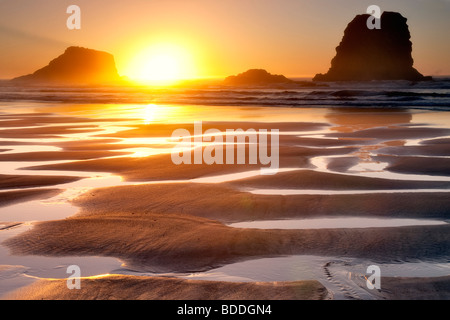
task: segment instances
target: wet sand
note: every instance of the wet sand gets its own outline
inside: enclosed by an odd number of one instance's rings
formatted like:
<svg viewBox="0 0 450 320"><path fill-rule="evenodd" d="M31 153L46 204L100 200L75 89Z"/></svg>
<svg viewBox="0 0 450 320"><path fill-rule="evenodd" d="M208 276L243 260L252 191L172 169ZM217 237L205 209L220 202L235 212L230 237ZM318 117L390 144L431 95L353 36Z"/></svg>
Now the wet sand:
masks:
<svg viewBox="0 0 450 320"><path fill-rule="evenodd" d="M389 165L386 169L389 171L402 173L413 174L435 175L444 176L450 176L450 159L448 158L419 157L391 156L379 156L374 158L389 163Z"/></svg>
<svg viewBox="0 0 450 320"><path fill-rule="evenodd" d="M82 286L80 290L67 290L66 280L42 280L4 296L4 300L162 300L323 300L328 298L328 292L318 281L271 282L238 283L214 281L185 280L163 277L143 277L116 275L109 275L95 278L82 279ZM371 293L380 299L393 300L448 300L450 296L450 277L417 278L381 277L383 287L380 291L372 289Z"/></svg>
<svg viewBox="0 0 450 320"><path fill-rule="evenodd" d="M185 164L175 165L172 161L171 154L159 154L154 156L139 158L134 157L122 158L101 159L79 162L70 162L66 163L28 167L25 169L42 170L57 170L80 171L111 172L120 175L131 181L183 180L192 179L220 174L228 174L248 171L253 170L258 170L263 167L269 167L258 164L249 164L247 159L246 164L240 165L220 164L208 165L204 163L192 165ZM279 148L280 168L302 168L310 166L309 159L314 156L347 154L357 149L350 147L329 150L325 149L312 149L301 147L293 148L285 146Z"/></svg>
<svg viewBox="0 0 450 320"><path fill-rule="evenodd" d="M7 300L118 300L322 300L327 298L327 290L317 281L275 282L235 283L231 282L184 280L175 278L159 277L143 277L110 275L103 277L82 279L82 286L80 290L67 290L66 280L42 280L23 289L18 290L4 297Z"/></svg>
<svg viewBox="0 0 450 320"><path fill-rule="evenodd" d="M23 201L27 201L31 200L51 198L61 192L63 190L57 189L33 189L29 190L24 190L14 191L0 192L0 207Z"/></svg>
<svg viewBox="0 0 450 320"><path fill-rule="evenodd" d="M214 220L179 214L162 214L118 211L105 214L72 217L62 220L37 223L33 229L4 242L11 249L13 254L29 254L62 256L69 255L96 255L118 257L130 264L155 272L179 272L207 270L224 264L246 259L268 256L295 254L320 255L335 255L364 257L385 262L411 259L445 257L450 250L449 225L388 228L295 230L275 230L243 229L228 227Z"/></svg>
<svg viewBox="0 0 450 320"><path fill-rule="evenodd" d="M450 156L450 147L443 144L436 144L416 146L389 147L380 149L378 151L383 154L391 155L406 156L412 156L416 155L423 156L428 156L432 158L434 156Z"/></svg>
<svg viewBox="0 0 450 320"><path fill-rule="evenodd" d="M439 145L441 144L446 145L450 145L450 139L448 138L440 138L442 139L437 139L427 140L421 143L421 144L430 145Z"/></svg>
<svg viewBox="0 0 450 320"><path fill-rule="evenodd" d="M49 186L73 182L80 179L76 177L64 176L51 176L37 175L33 176L25 175L8 175L0 174L0 190L9 189L32 188L36 187Z"/></svg>
<svg viewBox="0 0 450 320"><path fill-rule="evenodd" d="M326 216L351 216L406 217L430 219L450 219L450 198L447 193L440 192L432 193L394 193L351 195L260 195L238 190L227 184L210 184L190 183L180 184L172 183L166 184L127 186L95 189L84 194L72 202L79 207L82 215L101 215L113 212L133 212L145 214L152 213L178 213L212 219L225 223L237 222L242 221L317 217Z"/></svg>
<svg viewBox="0 0 450 320"><path fill-rule="evenodd" d="M223 121L216 121L212 122L202 122L202 128L203 132L210 129L217 129L224 132L228 129L241 129L245 131L249 129L253 129L257 131L261 129L265 129L269 132L275 129L281 132L304 132L318 130L330 125L323 123L297 122L256 122L250 121L246 122L242 121L227 122ZM127 130L112 134L103 134L98 136L104 137L127 138L137 138L141 137L145 138L154 137L171 137L173 131L177 129L186 129L192 134L194 134L194 123L182 123L170 124L156 123L154 124L139 125L134 128L135 129Z"/></svg>
<svg viewBox="0 0 450 320"><path fill-rule="evenodd" d="M86 151L84 150L79 152L75 151L68 151L62 152L58 151L38 152L34 152L15 154L6 154L0 155L0 163L3 161L46 161L69 160L84 160L100 158L118 156L130 154L129 152L98 151Z"/></svg>
<svg viewBox="0 0 450 320"><path fill-rule="evenodd" d="M142 147L142 145L136 144L126 144L118 143L123 140L119 139L96 139L94 140L84 140L68 141L53 143L53 145L60 147L68 152L81 151L107 151L124 149L129 148L135 148ZM148 146L154 147L154 145L150 145Z"/></svg>
<svg viewBox="0 0 450 320"><path fill-rule="evenodd" d="M147 157L127 157L104 159L99 159L79 162L75 161L57 164L27 167L26 169L43 170L90 171L97 172L111 172L120 175L130 181L182 180L222 174L235 173L260 169L261 164L250 165L248 159L248 152L246 152L245 165L216 164L212 165L201 164L191 165L174 165L170 154L158 154ZM280 143L279 156L281 168L302 168L310 166L309 159L316 156L349 154L358 150L357 147L344 145L338 148L312 148L301 145L300 135L302 131L319 130L329 125L318 123L289 123L227 122L203 123L203 131L213 128L221 130L232 129L245 129L252 128L256 130L260 128L268 129L277 128L282 133L293 133L291 134L281 134L279 138ZM153 124L139 126L135 129L122 131L112 134L97 135L101 137L109 137L125 139L132 138L170 137L173 130L180 128L188 128L193 135L193 124ZM73 143L59 145L67 148L84 148L85 144L79 144ZM88 154L93 146L88 144L86 153ZM322 139L315 139L319 145ZM151 145L143 145L143 147L156 147ZM113 145L112 149L117 149L117 145ZM162 146L156 144L157 148Z"/></svg>
<svg viewBox="0 0 450 320"><path fill-rule="evenodd" d="M2 119L1 124L2 128L15 127L31 127L39 125L51 125L64 123L77 124L99 122L99 120L87 117L68 116L56 115L53 113L40 113L34 112L32 113L16 113L9 115L6 114L2 115ZM117 118L102 118L101 121L110 122L123 122L123 119ZM37 133L33 129L32 132Z"/></svg>
<svg viewBox="0 0 450 320"><path fill-rule="evenodd" d="M433 138L437 137L450 135L450 129L442 128L416 127L390 127L386 128L376 128L366 129L348 133L337 133L327 134L326 136L330 137L349 138L368 138L388 140L413 139Z"/></svg>
<svg viewBox="0 0 450 320"><path fill-rule="evenodd" d="M399 277L381 277L382 291L374 290L372 293L380 299L393 300L450 300L450 276L446 277L417 278L413 277L411 278Z"/></svg>
<svg viewBox="0 0 450 320"><path fill-rule="evenodd" d="M443 182L425 181L405 181L390 179L373 178L333 173L320 172L309 170L300 170L302 171L281 172L273 176L257 176L246 179L230 182L230 184L240 187L259 188L263 189L268 187L272 188L295 189L319 189L332 190L364 190L377 189L381 190L400 189L406 189L445 188L450 188L450 182L442 181Z"/></svg>
<svg viewBox="0 0 450 320"><path fill-rule="evenodd" d="M99 130L93 125L81 125L77 126L71 125L64 126L55 126L30 128L26 128L6 129L0 130L0 138L15 139L19 138L26 139L51 138L57 138L65 134L75 134L95 132Z"/></svg>
<svg viewBox="0 0 450 320"><path fill-rule="evenodd" d="M448 159L415 157L413 155L445 155L446 141L439 141L440 147L412 148L400 151L406 140L437 138L450 134L450 129L408 126L400 121L411 121L409 116L397 118L386 127L379 127L383 122L378 117L371 128L370 113L357 119L366 124L360 128L351 130L359 122L348 122L345 113L330 115L333 121L346 123L334 131L319 122L284 123L244 122L220 122L204 123L203 129L260 128L276 128L285 133L295 131L300 133L280 137L280 167L300 169L269 176L257 176L218 184L190 182L113 187L91 190L72 202L81 209L79 214L65 219L36 223L32 229L3 242L16 255L70 256L85 255L116 257L124 260L128 266L151 272L186 272L207 270L237 261L294 254L367 258L381 263L426 259L447 259L450 251L449 225L386 228L294 230L233 228L224 224L240 221L332 216L364 216L449 219L450 199L444 189L450 189L450 181L427 181L372 178L345 173L356 164L369 160L387 162L391 171L401 163L406 173L447 175ZM70 160L96 158L111 155L115 158L67 162L29 167L45 174L45 170L108 172L120 175L129 181L178 181L260 169L261 165L173 165L169 153L142 157L123 156L114 143L119 139L170 136L173 130L185 126L193 132L191 124L175 124L137 125L124 131L98 135L94 124L17 129L11 121L11 129L0 130L0 137L11 139L53 138L71 133L94 134L97 140L64 141L53 144L66 149L59 155L49 152L15 155L2 154L15 161ZM228 283L152 277L112 276L85 279L83 289L70 292L63 281L42 280L8 297L30 299L109 299L253 299L324 299L328 294L318 282L248 283ZM395 299L408 296L409 285L417 289L409 296L420 298L420 291L428 296L443 297L449 292L447 279L409 279L388 281L395 292L382 292L381 298ZM0 188L27 188L74 181L79 178L2 175ZM251 189L270 188L308 190L368 190L374 193L341 195L260 195L247 192ZM369 154L388 146L392 152L407 153L411 157L396 157ZM314 168L313 159L334 156L326 168ZM436 192L376 193L380 190L405 190L436 189Z"/></svg>

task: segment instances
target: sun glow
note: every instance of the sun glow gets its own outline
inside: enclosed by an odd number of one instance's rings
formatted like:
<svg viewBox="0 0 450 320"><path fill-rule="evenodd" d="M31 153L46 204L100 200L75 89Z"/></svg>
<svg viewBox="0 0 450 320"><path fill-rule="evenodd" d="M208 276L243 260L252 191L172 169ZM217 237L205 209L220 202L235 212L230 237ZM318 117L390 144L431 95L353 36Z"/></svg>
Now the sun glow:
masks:
<svg viewBox="0 0 450 320"><path fill-rule="evenodd" d="M196 78L197 74L193 57L186 49L178 45L172 44L159 44L142 49L134 56L130 58L129 64L124 73L132 80L143 83L156 84L161 84L161 85L174 83L175 81Z"/></svg>

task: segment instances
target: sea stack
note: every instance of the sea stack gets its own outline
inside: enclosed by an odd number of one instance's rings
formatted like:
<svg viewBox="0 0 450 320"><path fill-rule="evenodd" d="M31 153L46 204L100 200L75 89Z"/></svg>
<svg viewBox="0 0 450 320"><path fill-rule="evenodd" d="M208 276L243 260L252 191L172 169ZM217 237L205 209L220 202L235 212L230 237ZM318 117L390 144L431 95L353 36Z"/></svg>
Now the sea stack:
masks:
<svg viewBox="0 0 450 320"><path fill-rule="evenodd" d="M235 75L227 77L224 81L225 85L239 86L243 85L245 86L260 85L283 84L290 84L295 82L291 80L282 75L274 75L270 73L263 69L250 69L245 72Z"/></svg>
<svg viewBox="0 0 450 320"><path fill-rule="evenodd" d="M113 55L106 52L98 51L86 48L72 46L66 49L64 53L52 61L46 66L36 71L32 74L19 77L12 80L13 82L29 84L40 83L51 84L74 85L113 84L121 80L120 76L118 75Z"/></svg>
<svg viewBox="0 0 450 320"><path fill-rule="evenodd" d="M382 80L404 80L415 81L430 80L430 77L425 77L413 67L412 48L409 29L407 23L407 19L397 12L384 12L381 16L381 29L369 29L367 25L367 21L371 16L367 14L357 15L348 25L344 32L343 38L336 50L336 55L331 62L331 67L326 74L317 74L312 81L359 81Z"/></svg>

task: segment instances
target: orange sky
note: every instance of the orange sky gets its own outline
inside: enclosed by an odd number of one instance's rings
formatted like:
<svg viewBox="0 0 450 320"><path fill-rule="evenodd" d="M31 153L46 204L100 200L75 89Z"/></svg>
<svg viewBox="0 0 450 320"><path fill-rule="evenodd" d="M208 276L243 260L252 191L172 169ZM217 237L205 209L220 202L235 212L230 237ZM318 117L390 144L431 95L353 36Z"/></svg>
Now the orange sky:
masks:
<svg viewBox="0 0 450 320"><path fill-rule="evenodd" d="M136 72L130 65L141 52L150 52L152 48L164 46L178 47L177 59L183 60L182 76L197 77L223 77L253 68L263 68L272 73L281 74L291 77L308 76L327 71L347 24L357 14L365 13L366 8L374 1L348 0L337 1L331 0L222 0L130 0L126 1L110 0L18 0L0 1L0 78L10 78L30 73L46 65L49 61L62 53L67 46L76 45L114 53L119 74L129 76ZM412 36L415 67L425 75L450 75L450 39L448 35L450 28L450 0L392 0L388 1L376 1L383 11L399 11L407 18ZM72 4L80 5L82 12L82 30L68 30L66 26L67 15L66 8Z"/></svg>

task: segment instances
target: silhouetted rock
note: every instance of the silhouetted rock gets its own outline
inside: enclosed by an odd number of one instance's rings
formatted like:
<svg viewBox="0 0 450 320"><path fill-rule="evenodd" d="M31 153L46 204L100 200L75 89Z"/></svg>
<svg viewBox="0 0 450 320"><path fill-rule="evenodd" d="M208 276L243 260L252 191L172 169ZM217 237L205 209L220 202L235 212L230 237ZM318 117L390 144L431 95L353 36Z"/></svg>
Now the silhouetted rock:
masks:
<svg viewBox="0 0 450 320"><path fill-rule="evenodd" d="M318 74L314 77L313 81L353 81L380 80L409 80L413 81L430 80L430 77L425 77L413 68L412 47L407 21L400 13L394 12L384 12L381 16L381 29L369 29L367 26L368 14L358 15L349 23L344 33L342 41L336 49L336 55L331 62L331 67L326 74Z"/></svg>
<svg viewBox="0 0 450 320"><path fill-rule="evenodd" d="M13 82L28 83L41 83L64 84L108 84L117 82L121 79L117 72L113 55L105 52L79 47L68 47L62 55L53 60L46 66L38 70L32 74L19 77L12 80Z"/></svg>
<svg viewBox="0 0 450 320"><path fill-rule="evenodd" d="M251 69L235 76L231 76L227 77L224 81L226 85L237 85L235 86L244 85L259 85L280 84L284 84L295 83L291 80L282 75L273 75L262 69Z"/></svg>

